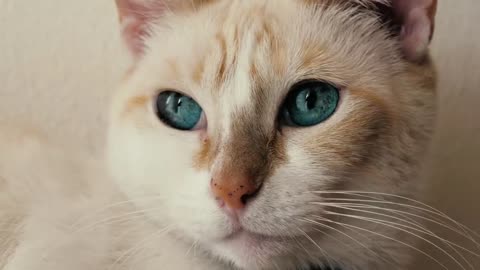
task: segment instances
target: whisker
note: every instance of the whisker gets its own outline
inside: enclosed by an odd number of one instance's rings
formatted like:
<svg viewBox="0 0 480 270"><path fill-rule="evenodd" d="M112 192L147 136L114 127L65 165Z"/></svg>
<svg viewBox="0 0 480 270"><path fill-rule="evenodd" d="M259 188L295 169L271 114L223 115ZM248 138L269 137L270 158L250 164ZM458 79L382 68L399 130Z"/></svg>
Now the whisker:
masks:
<svg viewBox="0 0 480 270"><path fill-rule="evenodd" d="M417 214L404 211L398 209L386 208L370 204L366 204L366 202L386 204L397 205L397 203L385 201L386 200L376 201L365 200L349 199L340 199L333 198L331 199L325 199L325 201L338 201L357 202L361 202L357 204L352 204L351 207L358 207L374 209L405 214L406 215L416 217L426 221L428 221L452 231L471 241L479 247L480 245L469 233L464 230L459 230L435 218L422 216ZM409 205L405 205L401 204L400 206L405 207L412 207ZM331 203L337 205L337 203Z"/></svg>
<svg viewBox="0 0 480 270"><path fill-rule="evenodd" d="M402 221L407 220L418 227L422 228L426 230L426 227L421 223L414 220L406 215L399 213L395 213L403 219L401 219L398 217L381 213L380 212L376 212L364 210L359 210L359 208L362 209L369 209L382 210L387 211L392 209L378 207L379 209L376 207L371 205L365 204L342 203L336 203L312 202L311 204L321 205L323 206L339 208L348 208L347 210L357 211L362 212L378 215L382 215L383 216L397 219Z"/></svg>
<svg viewBox="0 0 480 270"><path fill-rule="evenodd" d="M331 226L306 218L303 218L299 220L310 223L316 225L332 230L345 236L353 241L361 247L365 248L368 251L378 258L388 263L392 263L382 257L376 252L362 243L358 240L344 232Z"/></svg>
<svg viewBox="0 0 480 270"><path fill-rule="evenodd" d="M151 234L143 240L126 251L115 260L109 268L110 270L114 270L114 267L118 265L119 263L123 264L128 261L129 257L133 256L137 250L139 250L143 248L146 244L155 239L155 237L158 237L166 233L171 229L172 225L169 225L160 230L155 232Z"/></svg>
<svg viewBox="0 0 480 270"><path fill-rule="evenodd" d="M464 270L466 270L463 264L460 263L457 259L447 252L447 251L431 241L417 234L411 232L407 230L401 228L401 227L405 227L412 230L416 230L415 228L408 226L396 223L392 223L396 225L394 225L388 224L392 222L390 222L372 218L365 217L354 215L343 214L335 212L329 211L325 213L332 215L347 217L366 221L386 226L404 232L424 241L437 249L454 261L457 264ZM437 238L441 240L443 238Z"/></svg>
<svg viewBox="0 0 480 270"><path fill-rule="evenodd" d="M185 255L187 258L190 253L193 248L194 250L194 248L198 242L200 240L195 240L192 244L191 246L187 251Z"/></svg>
<svg viewBox="0 0 480 270"><path fill-rule="evenodd" d="M426 228L425 226L421 226L418 222L406 221L394 216L391 216L376 212L356 209L358 208L377 209L394 212L400 212L404 213L408 215L410 214L422 219L437 223L424 217L406 212L396 210L392 209L377 207L373 207L369 205L364 205L356 204L352 205L346 204L342 204L326 203L325 205L332 207L344 209L354 211L362 212L371 214L383 216L398 220L418 227L426 233L432 236L440 238L447 243L452 245L465 251L476 257L480 257L480 254L477 253L457 244L446 239L444 239L439 236ZM440 223L437 225L443 226L447 226ZM458 233L460 232L451 229ZM465 237L463 234L459 234ZM322 204L324 203L319 203Z"/></svg>
<svg viewBox="0 0 480 270"><path fill-rule="evenodd" d="M443 212L423 202L414 199L399 195L379 192L367 191L350 191L315 191L312 193L323 194L331 193L334 194L346 194L359 196L364 194L371 195L375 195L401 199L418 204L434 212L438 215L451 222L463 230L465 234L467 234L474 243L480 248L480 244L474 240L471 234L475 235L478 238L480 238L480 234L471 229L457 221L453 219Z"/></svg>
<svg viewBox="0 0 480 270"><path fill-rule="evenodd" d="M347 195L354 196L362 198L366 198L374 200L377 200L386 201L385 199L376 197L374 196L361 194L357 194L351 193L347 194L343 193L343 195ZM404 218L409 220L413 222L417 222L415 220L407 216L400 214L398 215L401 216ZM437 220L435 220L440 223L442 222ZM361 205L367 205L365 204L358 204ZM421 225L420 223L417 224ZM467 238L469 237L464 236ZM389 208L384 208L387 209ZM335 194L337 194L336 192ZM460 234L462 234L461 232Z"/></svg>
<svg viewBox="0 0 480 270"><path fill-rule="evenodd" d="M298 238L299 237L294 237L290 238L293 239L297 244L297 245L301 247L310 258L311 258L315 257L313 256L312 255L305 247L300 241ZM298 255L296 254L294 254L294 255L296 259L300 259Z"/></svg>
<svg viewBox="0 0 480 270"><path fill-rule="evenodd" d="M394 202L383 200L366 200L358 199L336 198L327 198L324 200L335 201L354 202L371 203L375 203L391 205L399 206L401 207L412 208L419 211L423 211L433 215L441 217L446 219L451 222L460 227L464 233L464 234L457 232L461 235L462 235L473 242L474 243L480 248L480 244L462 227L463 225L444 215L435 211L412 205ZM436 221L441 223L440 221L435 219Z"/></svg>
<svg viewBox="0 0 480 270"><path fill-rule="evenodd" d="M470 240L472 240L471 238L466 235L462 232L447 224L445 224L440 221L436 219L428 218L427 217L412 213L396 209L377 206L365 204L344 204L347 205L351 205L351 207L355 207L373 209L391 212L397 213L403 217L406 215L418 218L427 221L431 222L437 225L441 226L454 232Z"/></svg>
<svg viewBox="0 0 480 270"><path fill-rule="evenodd" d="M275 261L272 261L272 263L275 269L277 270L281 270L281 268L277 265Z"/></svg>
<svg viewBox="0 0 480 270"><path fill-rule="evenodd" d="M75 222L70 225L72 230L73 229L79 225L87 219L94 217L96 215L113 208L119 206L127 205L137 201L144 200L161 199L161 197L157 195L151 195L153 196L148 196L121 201L111 204L110 204L98 209L97 210L86 215L82 216Z"/></svg>
<svg viewBox="0 0 480 270"><path fill-rule="evenodd" d="M299 246L301 247L310 258L314 258L315 256L312 255L300 241L297 237L293 237L293 239L298 245ZM298 255L297 258L298 260ZM303 237L303 234L302 235Z"/></svg>
<svg viewBox="0 0 480 270"><path fill-rule="evenodd" d="M332 264L329 258L330 257L327 252L318 245L307 233L298 227L297 228L302 235L313 244L318 248L325 258L330 269L334 269Z"/></svg>
<svg viewBox="0 0 480 270"><path fill-rule="evenodd" d="M75 233L87 231L101 225L109 225L116 222L128 221L132 217L143 217L143 213L144 214L148 212L158 210L162 208L158 207L157 207L155 208L138 210L130 212L125 213L120 215L112 216L96 222L92 224L87 225L83 227L77 228L78 229L72 233L76 234ZM109 222L112 221L114 222Z"/></svg>
<svg viewBox="0 0 480 270"><path fill-rule="evenodd" d="M414 246L404 242L377 232L372 231L367 229L352 225L340 222L338 222L319 216L315 215L314 217L321 220L332 223L336 224L343 227L348 227L367 232L392 241L396 242L420 253L427 257L431 260L436 263L444 269L449 270L449 268L447 267L439 261L429 254Z"/></svg>
<svg viewBox="0 0 480 270"><path fill-rule="evenodd" d="M67 241L71 237L77 234L88 231L103 225L109 225L122 222L131 220L134 218L139 218L143 217L143 213L145 212L159 209L158 207L153 209L147 209L135 211L116 216L110 217L106 219L98 221L92 224L89 224L83 227L74 226L78 228L61 238L57 239L52 243L50 245L48 249L43 252L47 254L53 250L60 247L64 241Z"/></svg>

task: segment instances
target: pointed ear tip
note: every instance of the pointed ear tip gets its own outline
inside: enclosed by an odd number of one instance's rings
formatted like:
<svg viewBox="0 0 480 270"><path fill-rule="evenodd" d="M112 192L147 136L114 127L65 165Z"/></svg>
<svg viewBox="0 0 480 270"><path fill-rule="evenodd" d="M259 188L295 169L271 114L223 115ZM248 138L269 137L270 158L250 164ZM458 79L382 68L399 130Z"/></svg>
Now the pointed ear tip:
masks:
<svg viewBox="0 0 480 270"><path fill-rule="evenodd" d="M127 8L128 10L126 0L115 0L115 3L118 15L120 20L122 20L126 14L125 15Z"/></svg>
<svg viewBox="0 0 480 270"><path fill-rule="evenodd" d="M434 21L438 11L438 1L436 0L432 0L432 3L429 10L429 16L430 16L432 21Z"/></svg>
<svg viewBox="0 0 480 270"><path fill-rule="evenodd" d="M115 2L115 6L116 4L117 9L121 9L125 7L125 0L114 0Z"/></svg>

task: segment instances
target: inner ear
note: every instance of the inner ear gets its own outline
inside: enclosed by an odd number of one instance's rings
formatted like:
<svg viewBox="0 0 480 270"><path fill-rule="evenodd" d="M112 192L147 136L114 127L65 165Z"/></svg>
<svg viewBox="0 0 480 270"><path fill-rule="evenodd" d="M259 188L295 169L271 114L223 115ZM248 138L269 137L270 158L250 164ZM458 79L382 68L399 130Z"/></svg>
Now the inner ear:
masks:
<svg viewBox="0 0 480 270"><path fill-rule="evenodd" d="M122 36L127 46L135 58L137 58L143 54L145 47L145 39L150 36L151 25L154 21L164 16L168 9L167 4L168 0L115 0L121 25Z"/></svg>
<svg viewBox="0 0 480 270"><path fill-rule="evenodd" d="M122 35L126 45L136 59L142 56L146 47L145 40L151 36L152 24L165 17L168 13L186 11L194 11L205 5L215 2L215 0L115 0L121 25Z"/></svg>
<svg viewBox="0 0 480 270"><path fill-rule="evenodd" d="M377 4L377 10L381 17L383 22L390 30L393 34L399 38L405 58L413 62L421 62L427 56L430 43L433 36L435 23L435 18L437 7L437 0L391 0L386 3L382 2Z"/></svg>

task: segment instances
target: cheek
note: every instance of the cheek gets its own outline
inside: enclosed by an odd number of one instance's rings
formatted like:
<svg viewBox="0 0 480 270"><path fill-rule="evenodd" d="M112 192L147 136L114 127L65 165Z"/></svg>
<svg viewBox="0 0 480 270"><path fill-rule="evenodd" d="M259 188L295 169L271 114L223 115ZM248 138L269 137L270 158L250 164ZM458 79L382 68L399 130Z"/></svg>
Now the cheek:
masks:
<svg viewBox="0 0 480 270"><path fill-rule="evenodd" d="M211 195L209 187L211 177L209 172L199 171L192 166L193 157L200 147L200 140L192 134L174 134L169 130L164 129L156 131L150 129L141 131L137 128L113 127L110 134L109 143L109 158L111 171L121 190L140 208L147 211L148 215L157 222L180 229L183 233L195 237L214 237L217 233L229 228Z"/></svg>
<svg viewBox="0 0 480 270"><path fill-rule="evenodd" d="M312 218L313 215L322 215L323 207L313 203L321 201L321 196L313 191L327 189L332 180L325 172L326 168L320 163L315 162L315 159L307 152L297 145L286 144L286 153L288 157L287 162L277 167L273 173L265 182L260 194L253 202L251 209L247 214L248 223L251 227L250 230L261 234L274 235L272 236L298 234L298 228L307 229L305 222L300 219L305 218Z"/></svg>
<svg viewBox="0 0 480 270"><path fill-rule="evenodd" d="M226 231L230 231L232 228L226 217L220 210L210 191L210 173L188 169L182 172L182 180L178 183L174 184L175 187L170 189L170 192L175 194L168 198L164 203L166 214L163 218L167 217L182 234L186 234L191 237L197 239L211 240L213 238L218 238L223 236Z"/></svg>
<svg viewBox="0 0 480 270"><path fill-rule="evenodd" d="M167 194L175 189L175 183L179 183L182 178L182 173L188 169L187 159L190 153L188 143L172 142L172 138L168 135L156 132L149 129L141 130L136 127L112 127L109 140L109 154L114 176L121 186L126 188L125 192L129 193L133 190L141 189L145 193L163 193Z"/></svg>

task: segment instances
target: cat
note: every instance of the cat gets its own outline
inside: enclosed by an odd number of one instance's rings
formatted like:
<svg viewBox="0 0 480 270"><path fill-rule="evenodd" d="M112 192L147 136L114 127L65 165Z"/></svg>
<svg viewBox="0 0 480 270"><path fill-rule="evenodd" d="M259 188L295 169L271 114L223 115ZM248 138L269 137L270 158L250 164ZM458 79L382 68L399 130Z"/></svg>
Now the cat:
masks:
<svg viewBox="0 0 480 270"><path fill-rule="evenodd" d="M67 144L61 146L29 131L16 131L3 125L0 147L0 269L13 270L139 269L340 269L344 270L407 269L418 238L399 226L422 226L400 206L422 199L421 167L434 129L436 74L428 49L434 30L435 0L116 0L125 45L132 57L132 64L113 99L104 159L87 156Z"/></svg>

